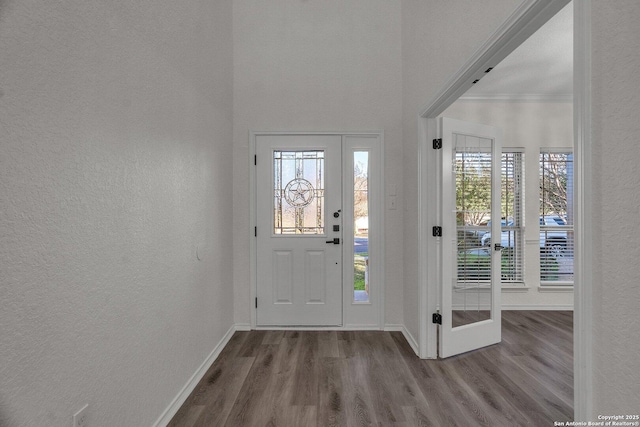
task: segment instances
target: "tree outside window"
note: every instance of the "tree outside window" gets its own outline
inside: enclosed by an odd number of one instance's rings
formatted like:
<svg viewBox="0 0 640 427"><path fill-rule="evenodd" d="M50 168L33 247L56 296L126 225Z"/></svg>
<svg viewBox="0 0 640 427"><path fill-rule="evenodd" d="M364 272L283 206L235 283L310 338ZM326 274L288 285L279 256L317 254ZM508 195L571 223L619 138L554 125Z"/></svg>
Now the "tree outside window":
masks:
<svg viewBox="0 0 640 427"><path fill-rule="evenodd" d="M566 151L541 151L540 156L540 277L542 283L555 282L554 284L573 284L574 251L573 208L573 153Z"/></svg>

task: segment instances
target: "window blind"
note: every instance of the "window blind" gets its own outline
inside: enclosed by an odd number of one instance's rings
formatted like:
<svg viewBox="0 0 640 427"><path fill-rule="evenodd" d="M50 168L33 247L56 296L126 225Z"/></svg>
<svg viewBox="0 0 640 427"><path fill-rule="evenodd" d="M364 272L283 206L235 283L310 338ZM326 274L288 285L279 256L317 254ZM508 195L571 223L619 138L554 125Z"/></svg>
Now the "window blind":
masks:
<svg viewBox="0 0 640 427"><path fill-rule="evenodd" d="M500 243L503 248L501 254L501 276L502 282L512 283L523 282L523 235L524 153L519 148L503 152L501 159L501 210L493 209L493 218L501 221L501 234L497 237L491 236L491 158L490 154L478 148L471 150L457 147L455 156L456 214L458 249L457 275L458 281L464 283L490 280L490 258L494 243Z"/></svg>
<svg viewBox="0 0 640 427"><path fill-rule="evenodd" d="M524 207L524 153L520 150L503 151L502 158L501 185L501 231L502 258L501 265L502 281L511 283L518 282L523 282L524 267L523 263L524 237L523 227L524 221L523 211Z"/></svg>

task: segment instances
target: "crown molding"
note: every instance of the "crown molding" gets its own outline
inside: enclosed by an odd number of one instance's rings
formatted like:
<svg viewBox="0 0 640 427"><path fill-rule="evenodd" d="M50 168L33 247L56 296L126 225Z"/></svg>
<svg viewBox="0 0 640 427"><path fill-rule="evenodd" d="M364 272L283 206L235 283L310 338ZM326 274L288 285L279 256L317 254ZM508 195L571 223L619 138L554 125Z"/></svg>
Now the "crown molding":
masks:
<svg viewBox="0 0 640 427"><path fill-rule="evenodd" d="M545 94L516 94L512 93L490 94L478 94L467 94L460 97L458 101L485 102L544 102L567 103L573 102L573 93Z"/></svg>

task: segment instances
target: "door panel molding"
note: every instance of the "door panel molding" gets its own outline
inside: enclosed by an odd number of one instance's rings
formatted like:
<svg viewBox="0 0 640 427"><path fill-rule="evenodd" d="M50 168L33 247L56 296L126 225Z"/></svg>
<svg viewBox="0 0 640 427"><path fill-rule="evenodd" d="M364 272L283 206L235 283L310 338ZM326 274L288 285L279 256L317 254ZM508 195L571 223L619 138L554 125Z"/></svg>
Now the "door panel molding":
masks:
<svg viewBox="0 0 640 427"><path fill-rule="evenodd" d="M280 284L277 288L277 291L274 295L273 304L290 304L294 301L292 300L293 290L293 255L291 250L273 250L272 255L273 263L276 267L273 272L273 281Z"/></svg>

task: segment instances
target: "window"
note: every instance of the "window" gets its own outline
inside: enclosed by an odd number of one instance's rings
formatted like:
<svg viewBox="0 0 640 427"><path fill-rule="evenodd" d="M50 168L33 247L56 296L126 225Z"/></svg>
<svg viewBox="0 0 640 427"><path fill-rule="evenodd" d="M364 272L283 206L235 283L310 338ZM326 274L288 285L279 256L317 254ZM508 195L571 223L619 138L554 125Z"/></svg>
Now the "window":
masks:
<svg viewBox="0 0 640 427"><path fill-rule="evenodd" d="M462 144L456 146L454 169L455 176L456 200L457 253L457 282L465 286L470 283L489 282L491 278L491 256L492 252L489 240L482 240L489 234L490 226L487 222L492 213L491 194L492 157L490 151L485 148L474 146L468 147Z"/></svg>
<svg viewBox="0 0 640 427"><path fill-rule="evenodd" d="M540 230L540 275L541 285L573 285L574 245L573 214L573 154L569 151L554 151L550 150L540 152L540 214L539 218Z"/></svg>
<svg viewBox="0 0 640 427"><path fill-rule="evenodd" d="M369 258L368 253L369 219L369 180L368 176L369 164L369 153L366 151L355 151L353 154L353 208L354 230L354 302L369 302Z"/></svg>
<svg viewBox="0 0 640 427"><path fill-rule="evenodd" d="M489 281L490 257L493 245L499 242L502 246L501 277L503 283L523 283L523 205L524 201L523 164L524 155L521 150L510 149L503 152L501 162L501 207L499 215L501 219L501 227L500 240L492 239L490 230L491 222L487 220L490 210L490 158L489 154L476 153L472 156L468 153L456 153L456 198L458 245L458 282Z"/></svg>

